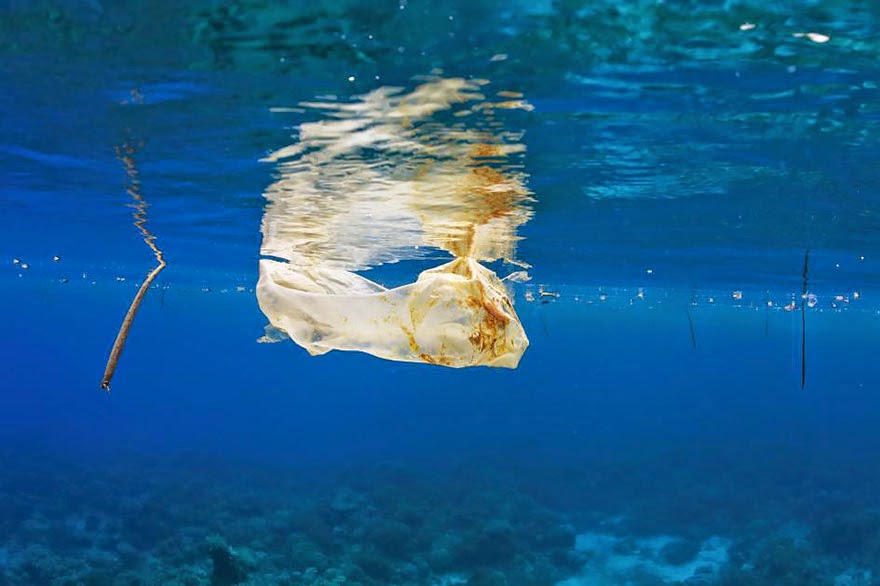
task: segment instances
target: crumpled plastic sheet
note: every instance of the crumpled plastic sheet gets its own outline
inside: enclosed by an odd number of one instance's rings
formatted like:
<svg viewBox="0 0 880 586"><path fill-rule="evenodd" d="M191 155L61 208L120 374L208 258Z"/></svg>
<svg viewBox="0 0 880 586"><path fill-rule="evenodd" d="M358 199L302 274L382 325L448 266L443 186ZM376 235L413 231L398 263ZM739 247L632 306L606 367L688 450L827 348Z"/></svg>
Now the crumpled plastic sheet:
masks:
<svg viewBox="0 0 880 586"><path fill-rule="evenodd" d="M322 354L334 349L363 351L385 359L436 364L454 367L481 365L515 368L529 343L503 284L493 272L469 258L459 258L445 264L422 272L415 283L389 289L353 273L332 269L298 271L288 264L266 259L260 261L260 279L257 292L261 307L273 326L282 331L313 355Z"/></svg>

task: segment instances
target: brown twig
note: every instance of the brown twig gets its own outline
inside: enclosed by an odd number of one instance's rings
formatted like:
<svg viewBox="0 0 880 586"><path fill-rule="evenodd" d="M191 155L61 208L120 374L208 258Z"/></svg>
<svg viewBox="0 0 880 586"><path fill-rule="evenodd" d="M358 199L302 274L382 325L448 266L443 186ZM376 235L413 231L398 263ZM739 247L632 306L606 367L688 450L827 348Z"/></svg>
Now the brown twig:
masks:
<svg viewBox="0 0 880 586"><path fill-rule="evenodd" d="M146 226L148 205L140 190L140 180L138 171L133 158L135 148L128 143L116 148L116 156L123 164L130 183L127 191L134 201L134 224L144 237L144 241L154 254L158 264L146 277L139 288L126 313L109 355L101 385L102 389L110 392L110 383L117 367L118 361L128 336L130 328L144 296L154 279L167 265L163 257L163 252L155 245L155 237Z"/></svg>

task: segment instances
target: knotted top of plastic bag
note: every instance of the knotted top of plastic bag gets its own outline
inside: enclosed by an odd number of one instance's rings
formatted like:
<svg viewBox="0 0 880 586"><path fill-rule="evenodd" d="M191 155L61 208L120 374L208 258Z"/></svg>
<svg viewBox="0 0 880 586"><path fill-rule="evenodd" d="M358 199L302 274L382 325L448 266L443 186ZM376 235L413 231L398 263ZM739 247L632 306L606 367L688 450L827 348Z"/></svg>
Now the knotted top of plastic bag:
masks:
<svg viewBox="0 0 880 586"><path fill-rule="evenodd" d="M272 325L314 355L335 349L362 351L387 359L460 367L478 365L515 367L529 343L503 282L482 263L502 259L515 264L516 229L531 216L524 174L514 160L524 150L518 134L504 130L496 111L504 109L529 109L528 104L503 91L503 100L489 102L481 92L486 82L457 79L430 79L408 94L397 88L380 88L347 104L334 101L303 104L323 112L324 119L300 125L298 142L267 157L278 164L278 178L265 192L268 203L263 221L258 303ZM437 258L439 266L422 272L412 284L387 288L361 274L386 263Z"/></svg>

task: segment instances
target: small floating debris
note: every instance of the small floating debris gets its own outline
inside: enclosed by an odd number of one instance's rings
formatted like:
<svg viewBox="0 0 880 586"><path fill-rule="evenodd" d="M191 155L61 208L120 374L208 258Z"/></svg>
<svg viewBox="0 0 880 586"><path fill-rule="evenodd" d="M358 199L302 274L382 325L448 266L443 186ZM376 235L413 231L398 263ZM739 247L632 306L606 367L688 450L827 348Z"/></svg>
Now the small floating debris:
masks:
<svg viewBox="0 0 880 586"><path fill-rule="evenodd" d="M743 292L740 290L735 290L737 291L733 291L732 296L733 299L738 300L742 300L743 298Z"/></svg>
<svg viewBox="0 0 880 586"><path fill-rule="evenodd" d="M832 39L830 36L825 34L813 32L800 32L796 33L793 33L793 36L797 38L803 38L805 37L811 41L818 44L823 44L828 42Z"/></svg>
<svg viewBox="0 0 880 586"><path fill-rule="evenodd" d="M60 260L60 256L56 255L52 257L53 262L59 262Z"/></svg>
<svg viewBox="0 0 880 586"><path fill-rule="evenodd" d="M30 267L29 266L27 263L21 263L20 266L21 269L26 270Z"/></svg>
<svg viewBox="0 0 880 586"><path fill-rule="evenodd" d="M20 264L21 261L17 258L13 258L13 264L16 265Z"/></svg>
<svg viewBox="0 0 880 586"><path fill-rule="evenodd" d="M560 297L559 293L552 292L544 289L542 284L539 288L538 292L541 303L545 304L554 301Z"/></svg>
<svg viewBox="0 0 880 586"><path fill-rule="evenodd" d="M524 283L528 282L531 278L527 271L515 271L502 279L502 281L508 281L516 283Z"/></svg>
<svg viewBox="0 0 880 586"><path fill-rule="evenodd" d="M746 22L739 25L739 30L743 31L747 31L752 30L756 28L756 24L748 22Z"/></svg>

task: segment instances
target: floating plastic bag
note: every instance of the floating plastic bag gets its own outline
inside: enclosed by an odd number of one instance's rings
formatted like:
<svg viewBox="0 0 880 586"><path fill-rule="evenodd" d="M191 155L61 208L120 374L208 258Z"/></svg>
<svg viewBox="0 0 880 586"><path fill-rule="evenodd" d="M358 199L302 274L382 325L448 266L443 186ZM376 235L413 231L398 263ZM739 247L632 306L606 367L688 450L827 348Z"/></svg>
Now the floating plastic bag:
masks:
<svg viewBox="0 0 880 586"><path fill-rule="evenodd" d="M265 259L260 261L260 280L257 291L260 306L274 327L283 331L313 355L334 350L358 350L391 360L429 363L455 367L483 365L515 368L529 342L508 297L503 284L493 272L469 258L459 258L439 267L422 272L414 284L388 289L353 273L331 269L302 272L293 269L287 264Z"/></svg>
<svg viewBox="0 0 880 586"><path fill-rule="evenodd" d="M396 88L381 88L351 103L326 102L306 105L327 111L327 119L299 126L299 142L268 157L278 163L279 179L266 190L268 203L263 222L263 239L257 299L271 325L314 355L335 349L363 351L382 358L459 367L478 365L515 367L529 343L502 280L479 262L502 259L515 264L516 228L530 218L529 196L520 167L508 160L524 150L517 134L501 130L493 112L503 108L529 108L520 100L488 102L479 91L485 82L435 78L406 95ZM388 289L360 274L383 264L438 258L450 254L454 259L421 273L412 284Z"/></svg>

